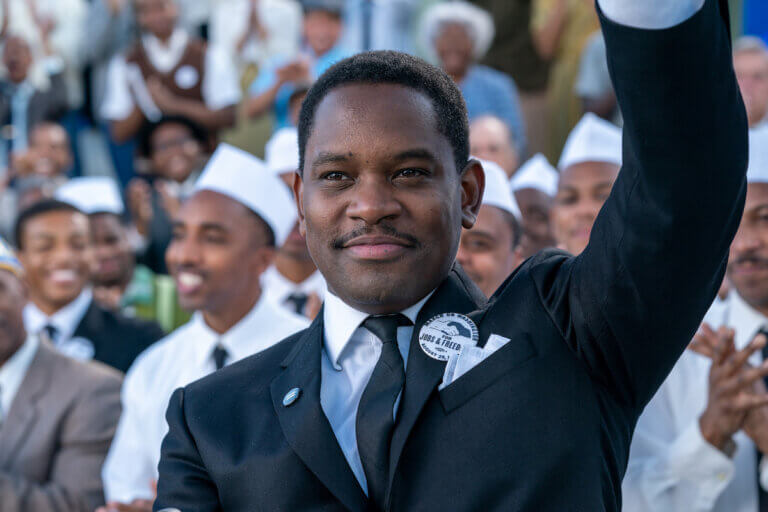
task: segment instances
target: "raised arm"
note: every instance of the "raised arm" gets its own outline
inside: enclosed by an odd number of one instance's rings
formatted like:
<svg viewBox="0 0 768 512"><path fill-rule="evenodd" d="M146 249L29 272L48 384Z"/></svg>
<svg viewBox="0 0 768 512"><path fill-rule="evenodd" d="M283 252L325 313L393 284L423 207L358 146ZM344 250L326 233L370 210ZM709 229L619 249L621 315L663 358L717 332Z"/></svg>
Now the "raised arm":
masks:
<svg viewBox="0 0 768 512"><path fill-rule="evenodd" d="M714 297L723 276L729 246L738 226L746 189L747 122L733 70L725 0L708 0L696 11L701 0L680 2L619 0L599 0L606 13L601 15L611 75L624 119L624 164L611 194L596 221L588 247L578 258L564 260L551 290L541 285L543 301L570 344L595 381L635 413L650 399L688 343ZM682 20L679 24L662 30L630 28L626 22L648 28ZM688 3L688 19L677 7ZM652 20L654 10L667 16ZM676 4L670 11L662 5ZM609 20L607 14L625 25Z"/></svg>

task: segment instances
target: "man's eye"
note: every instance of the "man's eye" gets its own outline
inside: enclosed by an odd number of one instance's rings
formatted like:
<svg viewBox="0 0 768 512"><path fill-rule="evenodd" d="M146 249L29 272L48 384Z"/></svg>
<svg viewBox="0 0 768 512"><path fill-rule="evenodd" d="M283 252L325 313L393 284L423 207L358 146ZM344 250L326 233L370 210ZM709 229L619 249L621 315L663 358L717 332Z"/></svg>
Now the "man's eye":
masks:
<svg viewBox="0 0 768 512"><path fill-rule="evenodd" d="M322 181L323 180L332 181L340 181L345 179L346 177L344 173L337 171L333 171L325 173L321 176Z"/></svg>
<svg viewBox="0 0 768 512"><path fill-rule="evenodd" d="M425 170L414 168L406 168L408 169L403 169L396 172L395 177L403 177L407 178L423 176L427 174Z"/></svg>

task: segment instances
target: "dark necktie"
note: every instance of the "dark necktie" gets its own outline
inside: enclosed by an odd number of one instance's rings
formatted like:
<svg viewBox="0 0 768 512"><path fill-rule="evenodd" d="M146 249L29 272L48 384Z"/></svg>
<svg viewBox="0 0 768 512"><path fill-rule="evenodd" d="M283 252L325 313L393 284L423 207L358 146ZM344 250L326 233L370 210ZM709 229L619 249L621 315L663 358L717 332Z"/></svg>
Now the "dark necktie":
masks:
<svg viewBox="0 0 768 512"><path fill-rule="evenodd" d="M226 349L221 345L217 344L213 351L213 357L217 371L218 370L222 369L225 365L228 357L228 353Z"/></svg>
<svg viewBox="0 0 768 512"><path fill-rule="evenodd" d="M42 331L44 332L47 337L49 342L54 345L57 343L59 335L58 329L54 325L48 324L43 327Z"/></svg>
<svg viewBox="0 0 768 512"><path fill-rule="evenodd" d="M291 305L294 312L300 315L304 315L304 309L306 305L308 299L308 295L303 293L293 293L284 300Z"/></svg>
<svg viewBox="0 0 768 512"><path fill-rule="evenodd" d="M413 324L408 318L401 314L381 316L370 316L361 324L382 341L382 348L380 356L360 400L356 420L357 444L368 486L368 494L370 502L377 510L384 510L386 489L388 484L390 442L394 425L393 413L396 400L403 387L405 380L404 362L397 343L397 327Z"/></svg>

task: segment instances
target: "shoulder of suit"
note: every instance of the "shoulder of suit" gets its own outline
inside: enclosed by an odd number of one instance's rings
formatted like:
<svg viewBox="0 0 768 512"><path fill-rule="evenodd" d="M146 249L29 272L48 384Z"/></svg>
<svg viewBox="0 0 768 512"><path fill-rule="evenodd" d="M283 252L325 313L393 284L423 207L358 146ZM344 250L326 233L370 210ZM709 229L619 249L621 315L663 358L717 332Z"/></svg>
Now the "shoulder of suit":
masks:
<svg viewBox="0 0 768 512"><path fill-rule="evenodd" d="M199 394L206 396L220 389L234 390L245 387L251 391L258 392L260 388L268 388L271 382L282 369L281 363L306 331L306 329L292 335L271 347L263 351L245 358L190 384L184 389L187 397Z"/></svg>
<svg viewBox="0 0 768 512"><path fill-rule="evenodd" d="M65 388L81 392L86 389L104 386L113 386L118 390L122 382L122 374L113 368L96 361L79 361L60 353L56 349L44 343L40 343L36 357L49 367L49 373L55 381L59 381L66 384Z"/></svg>

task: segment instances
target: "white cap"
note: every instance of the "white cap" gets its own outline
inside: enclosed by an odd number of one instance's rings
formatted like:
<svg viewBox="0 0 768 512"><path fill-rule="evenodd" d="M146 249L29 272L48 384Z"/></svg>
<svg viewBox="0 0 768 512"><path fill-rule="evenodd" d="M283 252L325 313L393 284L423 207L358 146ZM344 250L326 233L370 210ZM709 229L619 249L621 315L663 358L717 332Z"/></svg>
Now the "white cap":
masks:
<svg viewBox="0 0 768 512"><path fill-rule="evenodd" d="M125 210L124 205L120 191L114 179L104 176L74 178L61 185L54 193L55 199L72 205L85 214L110 213L121 216Z"/></svg>
<svg viewBox="0 0 768 512"><path fill-rule="evenodd" d="M620 166L622 162L622 133L621 129L591 113L586 113L570 133L562 153L558 166L561 171L572 165L585 162L606 162Z"/></svg>
<svg viewBox="0 0 768 512"><path fill-rule="evenodd" d="M499 208L512 214L518 221L522 221L522 215L518 205L510 189L506 174L498 164L490 161L478 159L481 163L485 172L485 189L482 201L482 205L487 205Z"/></svg>
<svg viewBox="0 0 768 512"><path fill-rule="evenodd" d="M768 125L761 125L760 127L749 130L749 162L747 172L747 181L750 183L768 183Z"/></svg>
<svg viewBox="0 0 768 512"><path fill-rule="evenodd" d="M551 165L543 154L539 153L534 156L522 165L511 179L509 184L514 191L530 188L538 190L552 197L556 196L559 178L559 174L555 168Z"/></svg>
<svg viewBox="0 0 768 512"><path fill-rule="evenodd" d="M239 202L256 213L270 226L274 233L276 245L281 247L296 223L296 210L292 196L284 183L268 171L265 164L259 159L251 154L222 142L213 154L195 185L195 191L209 190L226 195Z"/></svg>
<svg viewBox="0 0 768 512"><path fill-rule="evenodd" d="M266 144L265 149L265 156L267 165L270 171L277 175L295 172L299 167L298 130L294 127L286 127L276 131Z"/></svg>
<svg viewBox="0 0 768 512"><path fill-rule="evenodd" d="M495 34L495 28L492 16L486 11L468 2L459 0L460 1L447 2L434 4L425 11L420 21L419 33L422 49L429 53L432 58L437 58L434 43L444 25L453 23L462 25L466 28L473 43L473 56L477 59L482 58L489 49Z"/></svg>

